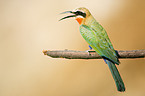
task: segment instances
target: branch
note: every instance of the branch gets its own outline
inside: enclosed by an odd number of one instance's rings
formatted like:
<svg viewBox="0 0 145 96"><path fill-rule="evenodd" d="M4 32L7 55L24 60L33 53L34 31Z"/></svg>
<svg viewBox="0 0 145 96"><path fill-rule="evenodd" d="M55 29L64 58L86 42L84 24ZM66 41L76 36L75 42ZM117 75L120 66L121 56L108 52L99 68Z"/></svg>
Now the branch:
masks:
<svg viewBox="0 0 145 96"><path fill-rule="evenodd" d="M74 59L99 59L102 57L100 56L94 51L90 51L88 52L84 51L80 51L66 50L45 50L43 51L44 55L45 55L49 56L53 58L59 58ZM128 58L145 58L145 50L136 50L122 51L121 50L116 53L118 53L118 57L121 58L127 59Z"/></svg>

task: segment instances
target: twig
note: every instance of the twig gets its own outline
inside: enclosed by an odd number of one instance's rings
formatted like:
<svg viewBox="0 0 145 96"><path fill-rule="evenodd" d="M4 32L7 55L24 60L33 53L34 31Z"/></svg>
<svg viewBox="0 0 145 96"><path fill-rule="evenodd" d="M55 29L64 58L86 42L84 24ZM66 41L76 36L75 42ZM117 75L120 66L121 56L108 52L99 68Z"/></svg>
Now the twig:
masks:
<svg viewBox="0 0 145 96"><path fill-rule="evenodd" d="M49 56L53 58L59 58L74 59L99 59L102 57L100 56L94 51L85 52L87 51L80 51L66 50L45 50L43 51L44 55L45 55ZM145 50L134 50L124 51L120 50L119 52L118 50L118 54L119 58L125 58L123 59L127 58L125 59L130 58L145 58Z"/></svg>

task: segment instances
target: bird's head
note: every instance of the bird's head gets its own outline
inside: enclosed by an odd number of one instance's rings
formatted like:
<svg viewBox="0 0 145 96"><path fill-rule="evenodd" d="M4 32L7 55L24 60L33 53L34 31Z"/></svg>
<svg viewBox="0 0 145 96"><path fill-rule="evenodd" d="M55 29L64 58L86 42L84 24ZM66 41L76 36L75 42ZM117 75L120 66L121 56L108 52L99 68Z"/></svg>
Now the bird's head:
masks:
<svg viewBox="0 0 145 96"><path fill-rule="evenodd" d="M63 18L58 21L60 21L67 18L74 17L75 17L75 18L78 22L79 24L83 24L82 23L85 19L91 15L91 14L88 9L84 8L85 7L82 7L78 8L72 11L67 11L60 14L71 13L74 15L70 15Z"/></svg>

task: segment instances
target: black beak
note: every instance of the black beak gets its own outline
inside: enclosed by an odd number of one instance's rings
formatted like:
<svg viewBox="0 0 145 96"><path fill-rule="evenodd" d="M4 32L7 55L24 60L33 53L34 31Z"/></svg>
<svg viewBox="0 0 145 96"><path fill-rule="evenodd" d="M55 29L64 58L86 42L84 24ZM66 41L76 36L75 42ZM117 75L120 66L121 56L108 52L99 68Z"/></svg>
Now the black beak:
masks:
<svg viewBox="0 0 145 96"><path fill-rule="evenodd" d="M59 20L60 21L64 19L72 17L76 17L77 15L74 13L76 12L68 11L67 11L65 12L59 13L61 14L70 13L74 14L76 15L73 15L72 15L64 17Z"/></svg>

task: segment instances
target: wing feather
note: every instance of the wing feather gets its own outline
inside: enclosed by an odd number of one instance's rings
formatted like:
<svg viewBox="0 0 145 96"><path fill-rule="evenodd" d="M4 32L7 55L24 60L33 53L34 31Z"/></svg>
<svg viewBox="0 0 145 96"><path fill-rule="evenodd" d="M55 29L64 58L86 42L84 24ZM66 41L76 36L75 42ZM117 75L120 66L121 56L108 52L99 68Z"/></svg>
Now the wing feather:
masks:
<svg viewBox="0 0 145 96"><path fill-rule="evenodd" d="M119 64L119 61L116 53L109 39L107 34L104 29L105 28L100 27L99 29L98 27L96 28L89 27L87 26L82 24L80 27L80 32L83 37L89 44L99 55L108 59L114 63Z"/></svg>

